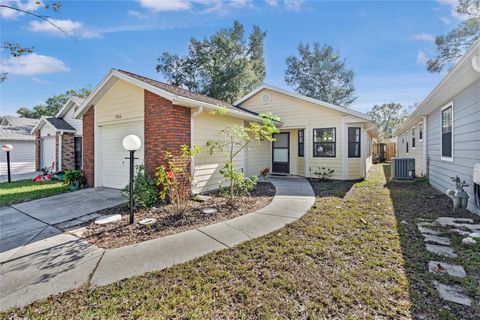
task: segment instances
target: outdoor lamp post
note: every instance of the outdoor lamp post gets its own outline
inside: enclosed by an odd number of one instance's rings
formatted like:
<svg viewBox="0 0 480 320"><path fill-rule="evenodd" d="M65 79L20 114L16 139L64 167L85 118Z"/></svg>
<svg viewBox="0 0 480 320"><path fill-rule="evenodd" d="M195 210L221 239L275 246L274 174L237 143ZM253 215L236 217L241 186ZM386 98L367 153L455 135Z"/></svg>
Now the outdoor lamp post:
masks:
<svg viewBox="0 0 480 320"><path fill-rule="evenodd" d="M129 208L130 210L129 223L132 224L134 223L134 214L133 210L134 202L133 194L134 172L134 154L141 146L141 141L139 137L135 135L127 135L123 140L122 144L124 148L130 153L129 158L125 158L130 160L130 166L129 195L130 199Z"/></svg>
<svg viewBox="0 0 480 320"><path fill-rule="evenodd" d="M10 160L10 151L13 150L13 146L9 144L6 144L2 146L2 151L6 152L7 165L8 183L12 182L11 181L11 177Z"/></svg>

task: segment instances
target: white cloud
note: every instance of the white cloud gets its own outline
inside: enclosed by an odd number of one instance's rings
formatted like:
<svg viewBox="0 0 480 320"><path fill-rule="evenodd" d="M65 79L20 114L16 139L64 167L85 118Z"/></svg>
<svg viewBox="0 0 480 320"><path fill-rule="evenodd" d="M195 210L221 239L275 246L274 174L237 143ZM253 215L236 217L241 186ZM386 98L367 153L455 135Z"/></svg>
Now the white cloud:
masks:
<svg viewBox="0 0 480 320"><path fill-rule="evenodd" d="M442 17L440 18L443 23L448 26L451 25L452 21L449 17Z"/></svg>
<svg viewBox="0 0 480 320"><path fill-rule="evenodd" d="M423 32L422 33L416 34L412 36L412 39L415 40L431 42L435 42L435 37L434 35Z"/></svg>
<svg viewBox="0 0 480 320"><path fill-rule="evenodd" d="M148 15L147 15L135 10L128 10L127 14L130 16L143 20L148 18Z"/></svg>
<svg viewBox="0 0 480 320"><path fill-rule="evenodd" d="M191 8L191 1L187 0L138 0L141 6L147 9L151 10L155 12L174 11L187 10Z"/></svg>
<svg viewBox="0 0 480 320"><path fill-rule="evenodd" d="M423 50L419 50L418 54L417 55L416 62L419 64L426 64L429 59L429 58L425 53Z"/></svg>
<svg viewBox="0 0 480 320"><path fill-rule="evenodd" d="M30 26L29 29L34 32L38 32L49 33L58 36L66 36L65 33L71 36L82 38L96 38L101 37L100 33L93 30L88 29L80 22L67 19L50 19L50 21L56 25L64 31L63 32L48 22L46 21L39 21L35 20L30 22Z"/></svg>
<svg viewBox="0 0 480 320"><path fill-rule="evenodd" d="M456 11L456 8L459 2L459 0L437 0L437 4L438 2L441 6L442 5L450 6L450 17L459 20L466 20L468 17L464 15L460 14ZM442 21L446 22L443 18Z"/></svg>
<svg viewBox="0 0 480 320"><path fill-rule="evenodd" d="M37 0L29 0L25 1L15 0L0 0L0 4L8 5L9 6L23 10L33 12L37 10L43 6L42 2ZM14 19L25 14L25 13L7 8L0 8L0 17L7 19Z"/></svg>
<svg viewBox="0 0 480 320"><path fill-rule="evenodd" d="M230 0L229 3L233 6L231 7L239 8L244 7L251 4L251 0Z"/></svg>
<svg viewBox="0 0 480 320"><path fill-rule="evenodd" d="M300 10L301 6L302 6L304 1L302 0L284 0L284 4L286 9L289 10L296 11Z"/></svg>
<svg viewBox="0 0 480 320"><path fill-rule="evenodd" d="M33 53L31 54L18 57L10 57L7 59L3 59L0 65L0 70L7 73L16 75L33 76L42 74L46 74L62 72L66 72L71 69L62 61L54 57Z"/></svg>
<svg viewBox="0 0 480 320"><path fill-rule="evenodd" d="M278 5L278 0L265 0L265 1L268 5L273 7Z"/></svg>

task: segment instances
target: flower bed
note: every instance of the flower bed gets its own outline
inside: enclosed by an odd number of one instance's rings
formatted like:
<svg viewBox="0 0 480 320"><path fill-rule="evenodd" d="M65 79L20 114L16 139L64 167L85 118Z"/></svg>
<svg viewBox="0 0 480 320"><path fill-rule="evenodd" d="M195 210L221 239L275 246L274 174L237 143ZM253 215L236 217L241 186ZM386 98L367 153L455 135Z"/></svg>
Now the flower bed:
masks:
<svg viewBox="0 0 480 320"><path fill-rule="evenodd" d="M223 197L217 192L210 193L203 202L190 200L188 207L182 215L178 215L172 214L172 205L167 205L149 209L136 209L135 214L136 223L128 225L128 207L124 206L103 210L99 213L107 215L114 214L121 214L123 218L119 221L114 223L103 225L98 225L94 223L87 225L82 235L87 241L94 243L103 248L116 248L192 229L226 220L252 212L264 207L270 203L275 193L275 188L270 182L259 182L249 196L244 196L238 197L233 205L228 203L227 199ZM147 218L153 218L157 220L154 224L147 226L142 225L137 222ZM217 212L208 214L203 212L204 209L215 209Z"/></svg>

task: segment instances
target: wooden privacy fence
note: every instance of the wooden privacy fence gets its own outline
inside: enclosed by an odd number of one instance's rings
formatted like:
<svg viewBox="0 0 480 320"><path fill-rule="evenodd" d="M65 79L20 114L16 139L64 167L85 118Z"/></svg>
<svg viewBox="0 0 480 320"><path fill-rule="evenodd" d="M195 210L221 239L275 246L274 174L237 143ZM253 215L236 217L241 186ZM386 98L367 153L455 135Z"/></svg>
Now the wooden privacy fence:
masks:
<svg viewBox="0 0 480 320"><path fill-rule="evenodd" d="M375 162L380 162L391 161L392 158L395 157L396 153L396 143L394 142L389 142L387 143L375 143L373 146L373 159L377 161Z"/></svg>

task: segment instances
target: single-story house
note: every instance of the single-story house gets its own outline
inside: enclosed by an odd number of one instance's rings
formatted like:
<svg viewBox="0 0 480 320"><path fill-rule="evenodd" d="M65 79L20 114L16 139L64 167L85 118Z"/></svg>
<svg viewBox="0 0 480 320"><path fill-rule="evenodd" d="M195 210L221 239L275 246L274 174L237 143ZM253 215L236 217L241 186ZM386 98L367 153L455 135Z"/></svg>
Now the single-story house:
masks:
<svg viewBox="0 0 480 320"><path fill-rule="evenodd" d="M396 138L398 156L415 158L415 170L416 176L428 176L431 185L443 192L456 186L449 178L458 176L470 185L465 189L469 195L469 209L476 213L480 213L480 207L475 203L474 184L473 179L474 165L480 163L480 39L474 45L415 110L402 126L397 129L394 134Z"/></svg>
<svg viewBox="0 0 480 320"><path fill-rule="evenodd" d="M129 176L127 153L122 146L122 139L129 134L136 134L142 141L142 146L136 153L137 163L144 163L147 173L153 175L157 167L162 164L164 151L169 151L178 154L181 145L197 145L203 150L192 165L195 173L195 193L216 189L224 182L219 172L226 160L226 155L216 153L209 155L206 146L207 140L223 138L219 132L229 124L247 125L251 122L260 121L259 114L270 112L279 117L278 125L281 133L275 135L276 142L253 142L235 158L235 166L249 176L258 175L261 169L268 167L274 172L312 177L319 166L334 169L333 179L360 179L366 176L371 163L371 142L377 131L366 114L320 101L274 87L264 85L253 91L235 103L231 104L125 71L112 69L88 98L84 100L76 114L77 119L83 118L83 169L89 185L117 188L122 188L127 185ZM211 112L221 106L227 109L226 115L216 115Z"/></svg>
<svg viewBox="0 0 480 320"><path fill-rule="evenodd" d="M11 174L31 173L35 171L35 148L34 135L30 133L32 129L38 121L38 119L33 119L10 116L5 116L0 123L0 146L7 144L11 144L14 148L10 153ZM7 171L6 152L0 152L0 175L6 175Z"/></svg>
<svg viewBox="0 0 480 320"><path fill-rule="evenodd" d="M41 168L51 168L55 171L75 168L80 169L82 165L82 121L74 117L74 114L84 100L78 97L71 97L54 117L42 117L31 132L35 135L35 161L37 170Z"/></svg>

